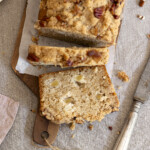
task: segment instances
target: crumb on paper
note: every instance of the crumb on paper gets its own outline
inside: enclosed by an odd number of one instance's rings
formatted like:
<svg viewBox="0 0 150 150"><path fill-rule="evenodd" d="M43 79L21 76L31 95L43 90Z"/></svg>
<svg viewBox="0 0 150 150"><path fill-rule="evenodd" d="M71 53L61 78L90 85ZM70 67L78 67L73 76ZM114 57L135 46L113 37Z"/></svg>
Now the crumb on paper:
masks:
<svg viewBox="0 0 150 150"><path fill-rule="evenodd" d="M139 6L142 7L144 6L145 0L140 0L139 2Z"/></svg>
<svg viewBox="0 0 150 150"><path fill-rule="evenodd" d="M118 131L117 134L118 136L120 133L120 131Z"/></svg>
<svg viewBox="0 0 150 150"><path fill-rule="evenodd" d="M139 15L136 16L141 20L144 20L145 18L145 16Z"/></svg>
<svg viewBox="0 0 150 150"><path fill-rule="evenodd" d="M150 39L150 34L147 34L147 38Z"/></svg>
<svg viewBox="0 0 150 150"><path fill-rule="evenodd" d="M36 113L36 110L32 109L30 111L34 113Z"/></svg>
<svg viewBox="0 0 150 150"><path fill-rule="evenodd" d="M128 82L129 81L129 77L128 76L124 71L119 71L117 74L118 78L122 80L124 82Z"/></svg>
<svg viewBox="0 0 150 150"><path fill-rule="evenodd" d="M113 63L116 64L116 62Z"/></svg>
<svg viewBox="0 0 150 150"><path fill-rule="evenodd" d="M73 122L72 124L71 122L70 128L71 130L75 130L75 122Z"/></svg>
<svg viewBox="0 0 150 150"><path fill-rule="evenodd" d="M121 90L121 86L117 86L118 91L120 88Z"/></svg>
<svg viewBox="0 0 150 150"><path fill-rule="evenodd" d="M38 35L37 37L33 36L32 37L32 42L33 42L37 44L38 44L39 39Z"/></svg>
<svg viewBox="0 0 150 150"><path fill-rule="evenodd" d="M108 128L111 132L113 128L112 127L112 126L109 126Z"/></svg>
<svg viewBox="0 0 150 150"><path fill-rule="evenodd" d="M71 138L73 139L75 136L75 134L72 134Z"/></svg>
<svg viewBox="0 0 150 150"><path fill-rule="evenodd" d="M91 124L89 124L88 128L90 129L88 130L93 130L93 127L95 127Z"/></svg>

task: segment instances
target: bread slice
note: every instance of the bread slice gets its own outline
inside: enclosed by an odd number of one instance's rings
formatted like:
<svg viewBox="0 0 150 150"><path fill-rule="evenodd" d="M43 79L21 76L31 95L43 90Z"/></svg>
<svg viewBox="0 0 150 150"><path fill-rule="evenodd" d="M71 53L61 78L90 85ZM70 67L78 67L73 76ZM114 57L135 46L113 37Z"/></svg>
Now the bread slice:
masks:
<svg viewBox="0 0 150 150"><path fill-rule="evenodd" d="M104 116L114 111L118 111L119 103L118 99L110 79L106 70L105 66L84 67L76 68L71 70L56 72L45 74L39 76L40 101L40 109L41 115L46 117L49 120L57 124L66 123L70 123L74 122L78 123L82 123L86 120L92 122L97 120L100 121L104 118Z"/></svg>
<svg viewBox="0 0 150 150"><path fill-rule="evenodd" d="M58 47L41 46L35 45L30 45L29 47L28 56L27 58L30 63L34 65L52 65L64 67L71 67L84 66L88 66L103 65L107 63L108 62L109 52L107 48L84 48L70 47L72 48Z"/></svg>
<svg viewBox="0 0 150 150"><path fill-rule="evenodd" d="M84 45L104 47L112 45L116 43L116 39L118 35L121 18L120 16L121 16L124 4L124 0L94 0L96 1L90 0L41 0L38 20L35 25L35 29L39 30L40 35L51 37L62 40L78 43Z"/></svg>

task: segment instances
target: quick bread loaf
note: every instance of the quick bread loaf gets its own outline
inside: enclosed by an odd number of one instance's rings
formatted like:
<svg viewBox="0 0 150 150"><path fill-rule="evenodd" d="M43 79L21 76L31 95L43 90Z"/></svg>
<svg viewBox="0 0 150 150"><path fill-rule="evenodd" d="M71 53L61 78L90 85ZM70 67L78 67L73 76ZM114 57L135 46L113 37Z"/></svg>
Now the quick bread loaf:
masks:
<svg viewBox="0 0 150 150"><path fill-rule="evenodd" d="M79 123L83 123L84 121L88 121L92 122L98 120L96 121L101 121L104 117L106 115L114 111L118 111L119 103L118 99L113 86L104 65L100 66L90 67L82 67L64 71L56 72L45 74L39 76L40 101L40 109L41 115L46 117L49 120L57 124L66 123L73 123L71 122Z"/></svg>
<svg viewBox="0 0 150 150"><path fill-rule="evenodd" d="M36 28L39 32L41 36L42 35L59 39L73 42L85 45L104 47L112 45L116 43L116 39L118 35L121 18L121 15L124 4L124 0L41 0L38 20L35 25L35 30Z"/></svg>
<svg viewBox="0 0 150 150"><path fill-rule="evenodd" d="M28 52L28 56L27 58L30 63L34 65L52 65L64 67L69 67L86 66L105 65L108 61L109 56L109 52L107 48L89 48L67 47L54 47L46 46L30 45L29 48Z"/></svg>

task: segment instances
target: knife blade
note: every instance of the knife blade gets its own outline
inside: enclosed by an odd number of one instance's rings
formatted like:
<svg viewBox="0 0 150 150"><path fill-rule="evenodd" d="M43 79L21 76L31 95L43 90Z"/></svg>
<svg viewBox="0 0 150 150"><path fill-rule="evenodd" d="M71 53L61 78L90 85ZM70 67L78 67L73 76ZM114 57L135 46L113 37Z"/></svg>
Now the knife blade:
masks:
<svg viewBox="0 0 150 150"><path fill-rule="evenodd" d="M150 57L148 61L148 62L141 77L135 93L133 99L133 105L130 113L129 116L126 121L123 128L121 133L113 149L114 150L127 150L131 135L135 125L138 115L139 109L140 111L141 104L150 99Z"/></svg>
<svg viewBox="0 0 150 150"><path fill-rule="evenodd" d="M148 62L144 71L142 75L139 83L134 96L134 99L139 101L143 103L147 100L149 100L150 98L150 57L148 61Z"/></svg>

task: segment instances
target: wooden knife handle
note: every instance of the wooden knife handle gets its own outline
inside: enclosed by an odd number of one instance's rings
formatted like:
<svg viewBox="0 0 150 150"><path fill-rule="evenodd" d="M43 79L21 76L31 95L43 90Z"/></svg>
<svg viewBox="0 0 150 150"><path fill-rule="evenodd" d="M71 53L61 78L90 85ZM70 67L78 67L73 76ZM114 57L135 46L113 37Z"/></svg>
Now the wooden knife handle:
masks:
<svg viewBox="0 0 150 150"><path fill-rule="evenodd" d="M127 150L131 135L135 125L138 115L138 113L142 103L138 101L134 101L133 105L133 109L131 111L127 120L126 119L126 123L125 123L121 133L113 149L114 150Z"/></svg>

